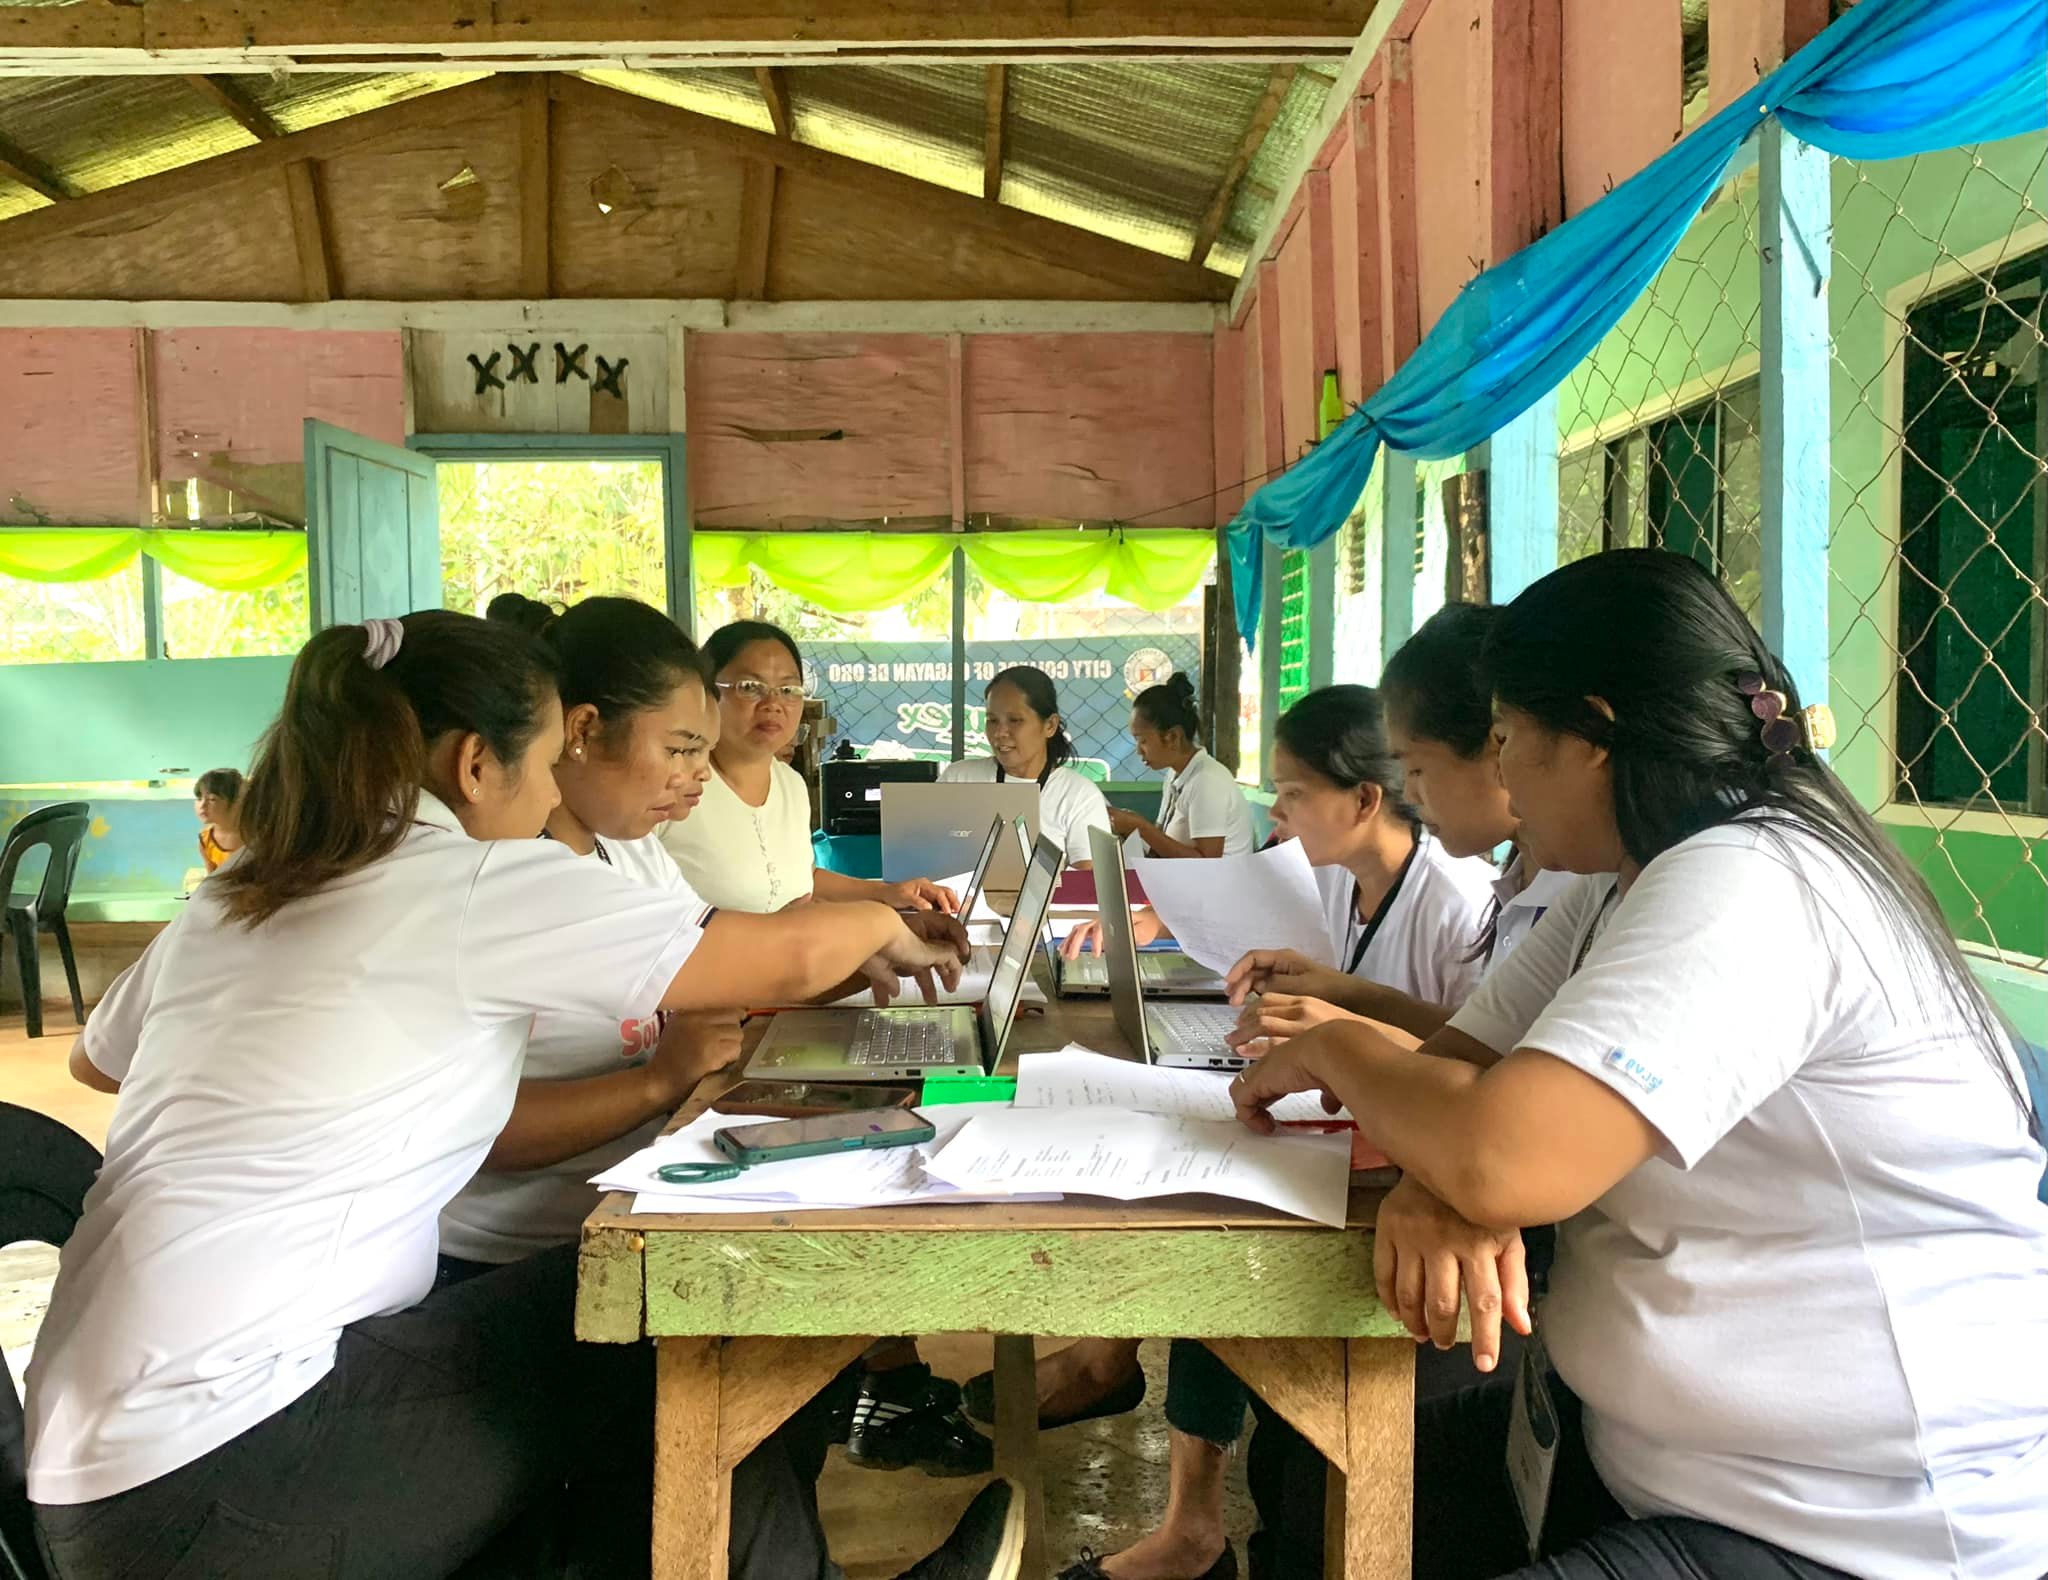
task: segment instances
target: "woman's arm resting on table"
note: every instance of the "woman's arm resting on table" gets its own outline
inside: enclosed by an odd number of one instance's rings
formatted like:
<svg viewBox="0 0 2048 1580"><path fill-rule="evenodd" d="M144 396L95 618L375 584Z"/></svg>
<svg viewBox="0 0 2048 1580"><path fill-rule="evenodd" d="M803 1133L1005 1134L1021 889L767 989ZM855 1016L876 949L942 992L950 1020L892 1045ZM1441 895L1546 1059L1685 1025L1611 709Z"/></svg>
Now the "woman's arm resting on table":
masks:
<svg viewBox="0 0 2048 1580"><path fill-rule="evenodd" d="M952 920L937 917L936 938L915 933L895 911L874 903L838 904L819 902L765 916L720 910L706 925L703 937L664 992L660 1008L672 1010L719 1009L804 1002L845 979L872 960L917 979L929 998L935 994L934 977L949 990L957 985L969 948L964 931Z"/></svg>
<svg viewBox="0 0 2048 1580"><path fill-rule="evenodd" d="M678 1015L666 1026L652 1058L645 1065L573 1080L522 1080L511 1115L481 1167L488 1172L515 1172L551 1166L613 1140L677 1109L703 1078L732 1064L740 1057L742 1042L737 1014Z"/></svg>
<svg viewBox="0 0 2048 1580"><path fill-rule="evenodd" d="M1326 1091L1355 1113L1371 1115L1371 1136L1387 1155L1460 1215L1474 1223L1508 1226L1554 1223L1584 1208L1658 1151L1658 1131L1627 1101L1596 1079L1538 1050L1520 1049L1482 1071L1450 1049L1437 1058L1434 1038L1415 1051L1402 1050L1368 1025L1337 1020L1284 1043L1235 1079L1233 1093L1241 1119L1264 1132L1273 1128L1265 1109L1280 1096L1299 1091Z"/></svg>
<svg viewBox="0 0 2048 1580"><path fill-rule="evenodd" d="M75 1081L95 1091L117 1095L121 1088L120 1083L100 1070L92 1062L87 1052L85 1038L82 1033L75 1039L70 1051L68 1065L69 1073Z"/></svg>

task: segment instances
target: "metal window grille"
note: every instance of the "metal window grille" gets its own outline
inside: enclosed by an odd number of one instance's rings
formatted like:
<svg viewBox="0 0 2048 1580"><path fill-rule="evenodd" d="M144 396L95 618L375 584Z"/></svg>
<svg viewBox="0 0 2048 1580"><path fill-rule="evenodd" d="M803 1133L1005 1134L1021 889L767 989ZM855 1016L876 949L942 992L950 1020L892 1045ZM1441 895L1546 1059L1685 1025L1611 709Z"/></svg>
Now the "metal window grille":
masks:
<svg viewBox="0 0 2048 1580"><path fill-rule="evenodd" d="M1761 425L1759 385L1761 307L1756 176L1752 169L1723 188L1656 279L1603 342L1569 377L1559 394L1559 562L1618 547L1656 546L1691 555L1719 576L1754 620L1761 612Z"/></svg>
<svg viewBox="0 0 2048 1580"><path fill-rule="evenodd" d="M1279 705L1283 713L1310 690L1311 595L1310 556L1302 551L1288 551L1282 558L1280 621L1277 637L1280 657Z"/></svg>
<svg viewBox="0 0 2048 1580"><path fill-rule="evenodd" d="M2040 209L2048 184L2048 146L2038 137L1883 162L1834 161L1835 231L1831 360L1831 690L1842 733L1836 766L1917 860L1962 938L2025 965L2048 970L2048 612L2048 400L2043 399L2043 294L2048 285L2048 227Z"/></svg>

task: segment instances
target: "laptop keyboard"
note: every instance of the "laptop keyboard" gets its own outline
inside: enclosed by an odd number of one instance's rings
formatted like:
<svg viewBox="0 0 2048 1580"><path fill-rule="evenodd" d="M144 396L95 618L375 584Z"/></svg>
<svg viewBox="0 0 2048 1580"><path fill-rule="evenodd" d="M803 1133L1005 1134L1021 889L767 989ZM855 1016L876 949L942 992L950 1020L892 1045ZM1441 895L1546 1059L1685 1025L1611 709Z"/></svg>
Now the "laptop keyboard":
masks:
<svg viewBox="0 0 2048 1580"><path fill-rule="evenodd" d="M858 1018L847 1055L850 1063L862 1065L935 1065L955 1062L955 1017L947 1010L903 1010L884 1014L866 1013Z"/></svg>
<svg viewBox="0 0 2048 1580"><path fill-rule="evenodd" d="M1155 1004L1147 1006L1148 1026L1161 1051L1175 1054L1222 1055L1229 1053L1222 1039L1236 1026L1240 1012L1228 1005L1206 1004Z"/></svg>

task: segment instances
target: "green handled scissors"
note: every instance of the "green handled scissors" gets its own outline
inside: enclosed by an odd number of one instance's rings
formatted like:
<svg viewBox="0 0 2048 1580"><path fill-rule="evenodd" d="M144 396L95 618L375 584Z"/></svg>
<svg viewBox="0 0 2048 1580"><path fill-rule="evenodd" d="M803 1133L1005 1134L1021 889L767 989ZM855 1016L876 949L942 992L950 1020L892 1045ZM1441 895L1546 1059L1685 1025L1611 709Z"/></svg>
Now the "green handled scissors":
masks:
<svg viewBox="0 0 2048 1580"><path fill-rule="evenodd" d="M743 1166L737 1163L699 1162L681 1162L657 1166L655 1178L662 1183L678 1185L705 1184L736 1179L743 1171Z"/></svg>

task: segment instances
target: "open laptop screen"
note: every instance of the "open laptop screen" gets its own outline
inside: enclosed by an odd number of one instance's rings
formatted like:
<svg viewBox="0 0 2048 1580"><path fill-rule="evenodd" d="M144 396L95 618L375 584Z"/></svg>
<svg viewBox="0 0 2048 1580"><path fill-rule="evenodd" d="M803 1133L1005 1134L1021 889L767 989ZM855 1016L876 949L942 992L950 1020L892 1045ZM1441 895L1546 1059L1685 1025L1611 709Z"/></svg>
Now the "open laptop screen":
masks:
<svg viewBox="0 0 2048 1580"><path fill-rule="evenodd" d="M1048 838L1040 837L1026 871L982 1007L984 1056L993 1059L1000 1051L1017 1007L1061 867L1064 852Z"/></svg>
<svg viewBox="0 0 2048 1580"><path fill-rule="evenodd" d="M1105 958L1114 1020L1132 1051L1147 1064L1153 1061L1146 1021L1133 928L1119 842L1106 830L1091 829L1091 854L1094 862L1101 933L1097 945Z"/></svg>
<svg viewBox="0 0 2048 1580"><path fill-rule="evenodd" d="M992 822L967 886L960 899L959 917L963 925L969 924L979 899L988 869L1002 832L1002 818L996 817Z"/></svg>

